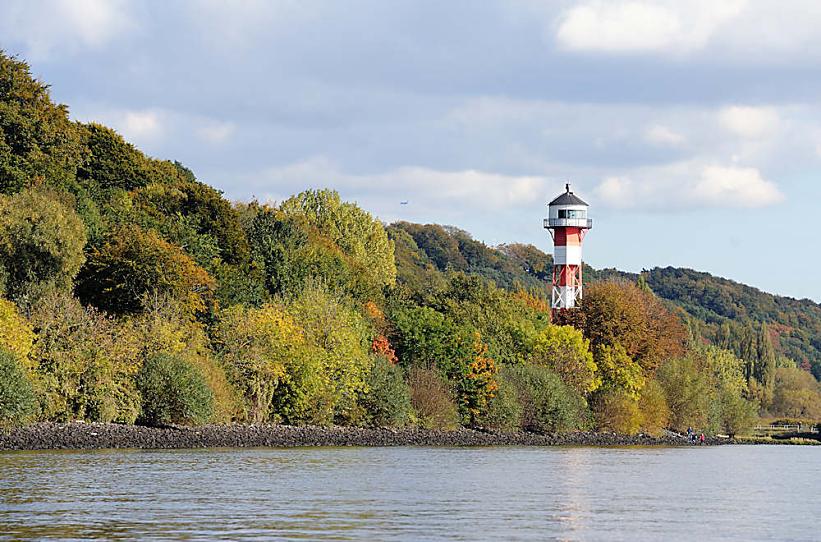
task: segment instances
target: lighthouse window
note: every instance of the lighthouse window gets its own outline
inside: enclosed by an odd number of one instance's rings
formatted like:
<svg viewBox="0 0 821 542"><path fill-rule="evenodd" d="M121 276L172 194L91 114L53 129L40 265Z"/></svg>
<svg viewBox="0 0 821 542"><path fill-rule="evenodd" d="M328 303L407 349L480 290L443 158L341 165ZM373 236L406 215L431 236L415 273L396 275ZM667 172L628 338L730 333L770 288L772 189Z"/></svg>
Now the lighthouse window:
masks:
<svg viewBox="0 0 821 542"><path fill-rule="evenodd" d="M576 210L560 209L558 212L558 218L562 219L579 218L585 218L586 210Z"/></svg>

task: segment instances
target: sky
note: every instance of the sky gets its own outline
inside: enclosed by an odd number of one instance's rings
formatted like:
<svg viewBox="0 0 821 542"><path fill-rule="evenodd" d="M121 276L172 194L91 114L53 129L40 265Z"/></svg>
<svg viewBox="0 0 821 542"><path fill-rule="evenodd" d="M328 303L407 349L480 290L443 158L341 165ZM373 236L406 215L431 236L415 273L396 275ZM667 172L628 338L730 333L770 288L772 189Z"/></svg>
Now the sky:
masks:
<svg viewBox="0 0 821 542"><path fill-rule="evenodd" d="M69 106L72 119L108 124L152 157L178 160L231 199L279 201L306 188L331 187L388 223L397 220L455 225L490 245L521 241L552 252L550 236L541 228L547 202L563 190L565 181L589 204L594 227L585 240L585 261L594 267L638 271L658 266L680 266L706 271L782 295L821 300L821 3L814 1L692 0L682 1L401 1L219 1L131 2L116 0L5 1L0 4L0 48L27 60L35 76L51 85L52 98Z"/></svg>

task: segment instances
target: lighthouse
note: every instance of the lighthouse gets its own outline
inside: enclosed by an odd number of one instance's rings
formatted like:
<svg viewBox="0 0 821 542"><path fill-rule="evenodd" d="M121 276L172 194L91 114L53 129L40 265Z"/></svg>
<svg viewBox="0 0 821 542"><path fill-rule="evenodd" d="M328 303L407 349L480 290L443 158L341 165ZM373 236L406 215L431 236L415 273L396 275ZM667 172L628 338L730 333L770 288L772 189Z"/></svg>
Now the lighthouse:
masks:
<svg viewBox="0 0 821 542"><path fill-rule="evenodd" d="M551 307L554 315L561 310L574 308L583 295L582 270L582 242L587 231L592 228L592 221L587 215L588 204L572 192L568 183L565 191L548 204L548 218L544 219L544 228L550 232L554 242L554 263L552 277Z"/></svg>

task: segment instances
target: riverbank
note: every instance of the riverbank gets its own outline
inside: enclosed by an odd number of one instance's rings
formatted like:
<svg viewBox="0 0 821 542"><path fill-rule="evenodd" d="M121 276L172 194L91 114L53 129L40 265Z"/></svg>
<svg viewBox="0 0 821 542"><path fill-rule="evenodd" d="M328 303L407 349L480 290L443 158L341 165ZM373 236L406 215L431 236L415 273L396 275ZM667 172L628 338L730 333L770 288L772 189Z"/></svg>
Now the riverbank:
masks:
<svg viewBox="0 0 821 542"><path fill-rule="evenodd" d="M174 449L220 447L283 447L316 446L491 446L505 445L548 446L576 445L587 446L677 446L688 445L686 439L674 436L654 437L643 435L629 436L610 433L578 432L542 435L530 433L497 433L466 429L448 431L413 428L404 429L340 427L300 427L277 425L214 425L195 427L153 427L75 422L66 424L42 423L0 431L0 450L85 449L127 448L148 449ZM726 444L728 439L709 439L707 444Z"/></svg>

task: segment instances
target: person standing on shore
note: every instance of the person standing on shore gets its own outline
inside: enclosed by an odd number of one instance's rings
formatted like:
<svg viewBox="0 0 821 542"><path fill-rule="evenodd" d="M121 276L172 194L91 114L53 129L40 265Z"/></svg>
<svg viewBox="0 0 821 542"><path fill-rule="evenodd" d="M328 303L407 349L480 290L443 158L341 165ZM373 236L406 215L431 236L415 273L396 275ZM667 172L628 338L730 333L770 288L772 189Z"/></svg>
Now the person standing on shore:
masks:
<svg viewBox="0 0 821 542"><path fill-rule="evenodd" d="M705 436L703 432L702 431L699 438L701 446L702 445L705 443Z"/></svg>

